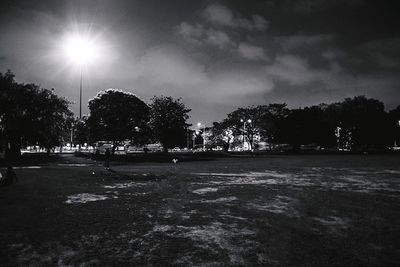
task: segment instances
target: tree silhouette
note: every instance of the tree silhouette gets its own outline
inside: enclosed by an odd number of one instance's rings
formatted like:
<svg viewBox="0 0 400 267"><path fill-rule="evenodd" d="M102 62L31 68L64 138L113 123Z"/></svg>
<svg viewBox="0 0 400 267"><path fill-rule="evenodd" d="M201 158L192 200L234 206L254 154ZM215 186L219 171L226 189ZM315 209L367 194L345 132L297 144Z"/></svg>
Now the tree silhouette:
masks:
<svg viewBox="0 0 400 267"><path fill-rule="evenodd" d="M389 112L389 123L388 121L390 132L390 139L392 139L391 142L393 139L393 145L400 146L400 105L394 109Z"/></svg>
<svg viewBox="0 0 400 267"><path fill-rule="evenodd" d="M228 128L233 131L233 135L237 137L238 136L242 136L242 142L247 141L250 147L250 149L254 149L255 137L260 134L260 123L262 119L263 115L262 110L256 107L248 107L246 108L239 108L228 114L227 113L227 118L223 121L223 125L224 125Z"/></svg>
<svg viewBox="0 0 400 267"><path fill-rule="evenodd" d="M89 137L90 137L89 133L88 118L87 116L84 116L80 119L76 119L74 122L74 142L81 145L85 143L90 143L90 141Z"/></svg>
<svg viewBox="0 0 400 267"><path fill-rule="evenodd" d="M226 153L229 149L235 138L233 134L233 128L229 124L224 121L222 122L213 122L213 126L211 129L211 137L210 135L211 144L215 146L222 146Z"/></svg>
<svg viewBox="0 0 400 267"><path fill-rule="evenodd" d="M269 149L274 149L274 144L290 144L295 150L299 150L302 145L312 145L327 148L341 147L355 150L384 149L393 144L395 140L399 140L400 127L399 123L400 115L399 108L393 110L389 113L385 112L383 103L375 99L367 98L363 96L357 96L353 98L346 98L344 101L330 104L321 104L314 106L290 110L283 104L272 104L253 107L239 108L228 114L226 119L219 123L214 123L212 140L217 144L228 145L223 141L227 139L223 132L230 129L235 137L244 135L253 148L253 137L259 135L261 139L273 145ZM252 123L246 123L246 130L241 119L245 121L250 119Z"/></svg>
<svg viewBox="0 0 400 267"><path fill-rule="evenodd" d="M366 98L365 96L358 96L353 98L347 98L338 105L337 118L338 123L341 123L341 127L351 132L351 137L354 149L358 150L362 150L370 148L382 148L390 144L390 132L388 128L390 124L389 116L384 109L384 104L378 100L370 98Z"/></svg>
<svg viewBox="0 0 400 267"><path fill-rule="evenodd" d="M147 135L145 134L149 117L149 106L134 94L115 89L110 89L100 92L92 99L89 102L90 115L87 122L89 127L91 141L97 141L102 140L107 141L111 141L113 145L112 153L114 153L116 147L122 140L129 140L133 143L143 142L143 140Z"/></svg>
<svg viewBox="0 0 400 267"><path fill-rule="evenodd" d="M73 115L69 108L69 103L66 99L61 98L54 94L53 90L43 89L34 84L20 84L15 81L14 74L10 71L4 74L0 74L0 126L3 145L5 148L6 158L17 159L20 155L20 150L22 145L38 145L45 148L49 151L53 147L60 144L62 140L62 135L67 127L67 120Z"/></svg>
<svg viewBox="0 0 400 267"><path fill-rule="evenodd" d="M191 111L181 102L181 99L173 99L172 97L160 96L158 97L153 97L150 106L150 122L149 124L155 138L157 140L162 144L164 152L167 152L169 148L172 148L178 146L184 146L186 142L187 129L190 124L185 123L189 117L188 113Z"/></svg>
<svg viewBox="0 0 400 267"><path fill-rule="evenodd" d="M261 105L256 107L259 118L257 121L258 126L260 130L260 134L266 142L267 141L270 145L270 150L275 149L275 144L282 141L283 129L283 123L290 113L290 111L285 104L271 104L267 105Z"/></svg>

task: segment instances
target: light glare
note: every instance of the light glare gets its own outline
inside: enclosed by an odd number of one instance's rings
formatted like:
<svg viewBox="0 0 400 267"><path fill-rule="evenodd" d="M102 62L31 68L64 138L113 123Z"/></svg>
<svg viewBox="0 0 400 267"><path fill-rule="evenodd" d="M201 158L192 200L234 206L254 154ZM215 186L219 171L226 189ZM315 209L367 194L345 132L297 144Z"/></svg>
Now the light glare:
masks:
<svg viewBox="0 0 400 267"><path fill-rule="evenodd" d="M75 35L71 35L66 38L64 46L64 51L66 58L75 64L81 65L86 64L93 62L96 56L96 52L97 48L92 40L85 36Z"/></svg>

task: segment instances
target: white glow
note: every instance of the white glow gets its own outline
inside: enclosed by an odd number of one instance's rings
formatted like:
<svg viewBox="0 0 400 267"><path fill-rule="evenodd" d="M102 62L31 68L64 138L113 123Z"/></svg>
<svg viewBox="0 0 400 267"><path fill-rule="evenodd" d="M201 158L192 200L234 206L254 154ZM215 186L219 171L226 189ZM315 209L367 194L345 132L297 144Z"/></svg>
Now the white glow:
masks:
<svg viewBox="0 0 400 267"><path fill-rule="evenodd" d="M75 64L82 65L87 64L93 62L98 54L98 49L95 44L93 40L92 40L87 36L76 34L73 34L66 36L63 46L64 54L68 60Z"/></svg>

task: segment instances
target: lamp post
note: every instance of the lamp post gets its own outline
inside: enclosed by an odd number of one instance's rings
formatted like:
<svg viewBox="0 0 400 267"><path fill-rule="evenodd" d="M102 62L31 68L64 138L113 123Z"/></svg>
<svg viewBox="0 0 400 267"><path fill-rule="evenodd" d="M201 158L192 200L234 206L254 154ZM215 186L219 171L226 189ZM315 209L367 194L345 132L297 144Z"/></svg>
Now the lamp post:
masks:
<svg viewBox="0 0 400 267"><path fill-rule="evenodd" d="M253 122L251 121L253 120L249 119L247 121L243 119L240 119L240 122L243 122L243 149L244 151L245 143L245 138L246 126L246 122L249 123Z"/></svg>
<svg viewBox="0 0 400 267"><path fill-rule="evenodd" d="M205 151L205 128L206 128L205 124L200 123L202 122L198 122L197 125L199 128L200 129L203 124L203 134L202 133L203 141L203 151Z"/></svg>
<svg viewBox="0 0 400 267"><path fill-rule="evenodd" d="M83 67L87 66L87 64L92 62L95 60L98 53L97 48L94 42L89 35L82 35L78 33L74 33L66 36L63 47L65 56L70 62L79 67L80 74L79 95L79 119L83 118L82 117L82 101Z"/></svg>
<svg viewBox="0 0 400 267"><path fill-rule="evenodd" d="M79 98L79 119L82 119L82 82L83 78L82 71L82 65L80 65L80 81Z"/></svg>

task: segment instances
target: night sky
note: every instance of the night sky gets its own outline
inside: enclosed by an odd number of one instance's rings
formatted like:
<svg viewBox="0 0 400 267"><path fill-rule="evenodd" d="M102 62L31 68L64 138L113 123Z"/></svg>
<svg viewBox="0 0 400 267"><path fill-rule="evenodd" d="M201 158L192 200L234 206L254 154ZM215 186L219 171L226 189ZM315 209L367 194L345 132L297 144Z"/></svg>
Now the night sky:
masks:
<svg viewBox="0 0 400 267"><path fill-rule="evenodd" d="M72 105L74 112L78 114L79 78L79 68L71 63L61 51L66 35L76 33L87 35L94 40L97 46L97 57L83 69L83 112L88 113L87 101L99 91L109 88L116 88L135 93L147 102L155 95L179 97L192 109L190 122L200 121L209 123L223 119L228 112L242 106L286 102L291 109L324 102L329 103L342 100L346 97L364 95L382 100L389 110L400 104L400 27L398 11L393 1L338 0L326 1L322 0L210 1L148 1L44 1L0 1L0 73L11 69L19 82L37 83L46 88L55 88L56 93L76 103Z"/></svg>

